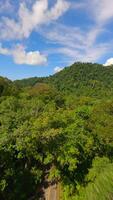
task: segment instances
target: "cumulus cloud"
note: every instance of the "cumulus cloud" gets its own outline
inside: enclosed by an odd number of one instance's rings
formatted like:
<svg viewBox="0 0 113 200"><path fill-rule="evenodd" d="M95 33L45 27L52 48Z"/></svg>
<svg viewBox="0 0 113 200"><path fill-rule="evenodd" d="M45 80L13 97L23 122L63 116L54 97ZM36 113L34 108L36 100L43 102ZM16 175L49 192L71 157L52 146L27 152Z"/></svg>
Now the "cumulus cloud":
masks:
<svg viewBox="0 0 113 200"><path fill-rule="evenodd" d="M0 38L3 39L17 39L28 38L33 30L43 24L46 24L56 20L68 10L70 6L70 3L65 0L57 0L57 1L53 7L49 8L48 4L48 0L37 0L32 6L31 10L27 7L25 3L21 3L20 6L18 13L18 18L17 20L11 19L7 17L3 17L0 24Z"/></svg>
<svg viewBox="0 0 113 200"><path fill-rule="evenodd" d="M18 45L13 49L11 49L3 48L1 44L0 47L0 54L5 55L13 56L12 57L13 59L16 64L20 64L35 65L44 65L47 61L47 57L39 52L40 51L34 51L26 52L24 47L22 45Z"/></svg>
<svg viewBox="0 0 113 200"><path fill-rule="evenodd" d="M105 63L105 64L102 65L107 66L113 65L113 58L109 58Z"/></svg>
<svg viewBox="0 0 113 200"><path fill-rule="evenodd" d="M54 73L57 73L63 70L65 68L61 67L55 67L54 69Z"/></svg>

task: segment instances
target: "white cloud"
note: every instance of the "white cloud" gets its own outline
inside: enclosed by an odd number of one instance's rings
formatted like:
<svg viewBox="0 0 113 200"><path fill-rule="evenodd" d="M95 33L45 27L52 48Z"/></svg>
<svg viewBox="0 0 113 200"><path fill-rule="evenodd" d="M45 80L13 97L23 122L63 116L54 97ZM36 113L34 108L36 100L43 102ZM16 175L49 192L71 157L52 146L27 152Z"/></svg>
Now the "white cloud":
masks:
<svg viewBox="0 0 113 200"><path fill-rule="evenodd" d="M7 17L2 18L0 25L0 38L3 39L17 39L28 38L33 30L43 24L46 24L56 20L61 16L69 9L70 5L70 3L65 0L57 0L56 4L51 8L48 8L48 0L38 0L32 5L32 9L31 10L29 9L28 8L25 3L21 3L20 6L18 13L18 18L17 20L11 19Z"/></svg>
<svg viewBox="0 0 113 200"><path fill-rule="evenodd" d="M50 21L53 20L57 20L61 15L62 17L62 13L63 14L69 9L70 5L70 3L65 0L57 0L56 4L53 6L55 7L53 7L49 10L47 12L47 16L44 17L48 17L46 18Z"/></svg>
<svg viewBox="0 0 113 200"><path fill-rule="evenodd" d="M1 44L0 46L0 54L5 55L13 56L12 57L13 59L16 64L20 64L35 65L42 65L46 64L47 60L47 57L39 52L40 51L34 51L26 52L24 47L20 45L17 46L13 49L11 49L3 48Z"/></svg>
<svg viewBox="0 0 113 200"><path fill-rule="evenodd" d="M105 64L102 65L107 66L113 65L113 58L109 58L105 63Z"/></svg>
<svg viewBox="0 0 113 200"><path fill-rule="evenodd" d="M65 45L71 47L75 47L75 45L79 45L78 46L78 47L82 47L81 46L82 43L86 44L86 41L84 39L84 32L82 32L79 28L75 27L71 27L59 24L55 24L55 26L54 26L50 28L51 27L47 27L44 29L45 28L41 29L40 30L40 34L42 35L52 42L55 43L62 45ZM76 41L76 44L75 43Z"/></svg>
<svg viewBox="0 0 113 200"><path fill-rule="evenodd" d="M10 51L6 48L3 48L1 42L0 44L0 54L5 55L10 55Z"/></svg>
<svg viewBox="0 0 113 200"><path fill-rule="evenodd" d="M88 5L89 5L88 7L91 12L92 15L93 13L94 20L99 24L102 26L104 24L109 20L113 18L113 0L99 0L101 1L97 0L92 0L94 1L88 0Z"/></svg>
<svg viewBox="0 0 113 200"><path fill-rule="evenodd" d="M51 49L47 50L49 54L54 54L59 53L57 54L62 54L65 56L65 60L67 57L70 61L70 59L73 61L83 61L94 62L98 60L102 55L106 53L106 51L110 50L110 49L112 45L112 41L109 45L109 43L101 43L101 42L97 44L97 39L99 35L103 32L103 29L96 26L92 28L91 28L86 32L87 31L83 31L79 28L75 27L67 27L63 25L55 24L55 28L54 26L50 28L40 30L41 35L42 35L51 42L59 45L58 46L58 47L54 49Z"/></svg>
<svg viewBox="0 0 113 200"><path fill-rule="evenodd" d="M57 73L63 70L65 68L61 67L55 67L54 69L54 73Z"/></svg>
<svg viewBox="0 0 113 200"><path fill-rule="evenodd" d="M98 36L106 30L104 28L106 23L113 18L113 0L89 0L76 2L67 0L55 0L53 6L49 7L48 0L20 0L20 6L17 15L13 18L6 17L2 17L0 21L0 39L10 40L11 39L19 39L28 38L32 32L32 31L36 30L50 42L53 44L53 48L47 50L49 54L61 54L63 55L62 59L68 61L66 60L88 61L95 62L108 51L110 51L112 47L113 42L109 43L105 43L97 41ZM78 9L84 9L84 12L89 10L89 15L95 23L94 27L87 27L83 30L80 25L80 28L76 27L71 27L57 24L55 21L66 12L69 8L77 10ZM39 51L33 52L26 52L24 48L16 47L16 51L7 49L1 47L0 49L1 53L7 55L11 55L16 63L31 63L32 65L39 62L43 64L44 57L46 61L46 57L38 52ZM4 0L7 4L0 4L4 10L8 8L11 4L8 2L12 2L9 0ZM59 46L54 48L54 43ZM40 32L40 27L43 29ZM45 26L40 25L46 25L46 28L44 29ZM48 26L53 22L51 26Z"/></svg>
<svg viewBox="0 0 113 200"><path fill-rule="evenodd" d="M100 45L99 45L88 48L86 46L86 49L82 50L83 49L79 50L75 47L75 48L64 47L56 49L56 52L60 54L62 54L70 59L71 58L75 63L75 61L90 62L96 62L102 55L106 53L109 48L110 47L106 44L102 45L104 44Z"/></svg>
<svg viewBox="0 0 113 200"><path fill-rule="evenodd" d="M73 60L87 62L97 62L106 52L110 52L112 48L113 44L113 41L109 42L99 42L98 37L106 31L105 26L107 22L113 18L113 0L96 0L90 1L92 0L86 0L85 3L81 1L79 3L75 3L73 4L73 8L78 9L84 9L84 12L89 9L89 13L91 13L90 15L95 23L92 27L90 26L83 30L82 27L79 28L75 26L73 27L68 27L61 25L56 24L54 28L48 29L44 32L44 30L42 30L42 34L51 42L54 44L55 43L59 45L59 47L54 49L50 50L50 54L58 52L56 53L62 54L66 57Z"/></svg>

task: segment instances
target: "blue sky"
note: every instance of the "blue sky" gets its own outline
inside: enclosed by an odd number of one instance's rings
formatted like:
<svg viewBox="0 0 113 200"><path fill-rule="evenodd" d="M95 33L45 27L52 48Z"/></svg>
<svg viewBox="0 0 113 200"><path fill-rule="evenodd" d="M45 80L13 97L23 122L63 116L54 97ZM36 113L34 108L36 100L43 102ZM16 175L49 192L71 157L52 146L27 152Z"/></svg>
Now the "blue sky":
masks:
<svg viewBox="0 0 113 200"><path fill-rule="evenodd" d="M113 64L113 0L50 0L0 0L0 75L7 77L13 80L18 79L36 76L47 76L55 73L63 69L63 67L67 66L77 61L86 62L95 62L104 64L106 66Z"/></svg>

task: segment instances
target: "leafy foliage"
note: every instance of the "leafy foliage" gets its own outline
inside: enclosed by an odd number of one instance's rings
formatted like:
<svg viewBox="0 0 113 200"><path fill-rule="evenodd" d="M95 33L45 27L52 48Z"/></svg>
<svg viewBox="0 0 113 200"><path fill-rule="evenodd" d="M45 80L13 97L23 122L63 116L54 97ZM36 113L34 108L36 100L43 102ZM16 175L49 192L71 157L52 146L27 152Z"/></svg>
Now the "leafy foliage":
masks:
<svg viewBox="0 0 113 200"><path fill-rule="evenodd" d="M24 200L32 198L38 199L40 188L45 177L52 181L54 180L62 183L62 199L70 200L111 200L113 197L112 189L113 185L112 175L113 167L113 108L113 68L111 67L106 68L100 65L85 63L76 63L69 68L66 68L62 71L48 78L32 78L20 81L11 82L8 79L0 78L0 199L5 200Z"/></svg>

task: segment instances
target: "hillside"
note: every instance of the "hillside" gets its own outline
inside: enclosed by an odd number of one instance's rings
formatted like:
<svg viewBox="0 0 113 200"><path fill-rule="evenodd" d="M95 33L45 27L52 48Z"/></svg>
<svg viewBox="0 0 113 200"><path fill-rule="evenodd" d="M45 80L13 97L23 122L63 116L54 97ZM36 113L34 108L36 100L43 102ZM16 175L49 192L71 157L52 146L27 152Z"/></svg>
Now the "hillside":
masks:
<svg viewBox="0 0 113 200"><path fill-rule="evenodd" d="M71 66L52 76L43 78L31 78L12 82L6 78L0 77L0 200L37 200L46 198L58 200L113 200L113 67L103 67L102 65L86 63L76 63Z"/></svg>
<svg viewBox="0 0 113 200"><path fill-rule="evenodd" d="M28 87L33 86L39 82L39 83L45 81L46 78L41 77L43 78L36 77L33 77L24 79L20 80L17 80L13 82L19 87Z"/></svg>
<svg viewBox="0 0 113 200"><path fill-rule="evenodd" d="M0 96L16 95L18 91L17 86L10 80L6 78L0 76Z"/></svg>
<svg viewBox="0 0 113 200"><path fill-rule="evenodd" d="M60 72L49 78L51 83L52 81L54 85L61 90L65 90L74 91L78 90L83 87L85 87L86 90L86 87L94 89L95 88L105 87L108 88L113 87L113 67L103 67L103 65L87 63L76 63L71 66L66 68Z"/></svg>
<svg viewBox="0 0 113 200"><path fill-rule="evenodd" d="M103 95L109 95L112 93L113 95L113 67L104 67L103 65L87 63L76 63L71 66L66 68L60 72L53 75L53 76L42 78L37 78L37 77L15 81L16 84L21 87L33 86L38 83L48 83L50 84L60 91L62 91L68 93L73 93L73 92L78 95L84 94L85 95L94 96ZM106 93L107 90L107 94Z"/></svg>

